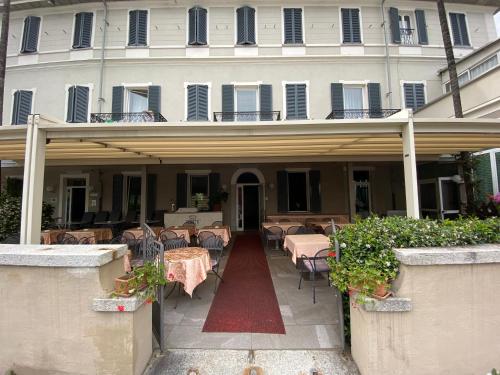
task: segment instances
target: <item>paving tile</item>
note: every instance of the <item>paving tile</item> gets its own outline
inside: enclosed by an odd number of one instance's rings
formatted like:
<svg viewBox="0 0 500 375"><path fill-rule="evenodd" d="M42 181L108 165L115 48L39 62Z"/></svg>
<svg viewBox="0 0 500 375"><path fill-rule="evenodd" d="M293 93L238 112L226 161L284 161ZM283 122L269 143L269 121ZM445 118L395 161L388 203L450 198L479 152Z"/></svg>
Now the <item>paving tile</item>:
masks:
<svg viewBox="0 0 500 375"><path fill-rule="evenodd" d="M206 333L201 331L201 327L176 325L166 338L166 342L167 348L186 349L244 349L248 350L251 349L251 333Z"/></svg>

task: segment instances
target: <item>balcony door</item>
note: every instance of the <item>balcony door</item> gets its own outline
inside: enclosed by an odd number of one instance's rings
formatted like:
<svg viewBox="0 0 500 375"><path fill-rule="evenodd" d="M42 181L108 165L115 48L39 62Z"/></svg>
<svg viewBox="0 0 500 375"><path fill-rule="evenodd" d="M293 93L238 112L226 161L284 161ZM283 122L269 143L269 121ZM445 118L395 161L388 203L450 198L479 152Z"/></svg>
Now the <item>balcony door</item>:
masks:
<svg viewBox="0 0 500 375"><path fill-rule="evenodd" d="M236 119L238 121L256 121L258 118L257 110L258 112L258 92L257 88L248 87L242 88L235 88L235 105L237 114Z"/></svg>
<svg viewBox="0 0 500 375"><path fill-rule="evenodd" d="M136 113L140 113L148 110L148 88L128 88L127 91L126 112Z"/></svg>
<svg viewBox="0 0 500 375"><path fill-rule="evenodd" d="M364 103L363 96L363 86L350 86L344 85L344 102L345 118L362 118L363 116Z"/></svg>

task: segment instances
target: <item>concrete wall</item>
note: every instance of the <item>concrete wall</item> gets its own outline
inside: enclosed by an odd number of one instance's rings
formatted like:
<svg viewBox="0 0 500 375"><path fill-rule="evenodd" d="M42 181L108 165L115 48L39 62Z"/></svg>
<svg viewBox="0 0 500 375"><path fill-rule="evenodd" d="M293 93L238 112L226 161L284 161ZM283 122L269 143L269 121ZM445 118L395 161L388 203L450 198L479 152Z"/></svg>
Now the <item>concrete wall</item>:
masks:
<svg viewBox="0 0 500 375"><path fill-rule="evenodd" d="M151 305L144 304L133 311L120 312L115 308L108 311L96 311L93 307L94 299L108 296L114 288L114 278L124 274L123 262L124 246L120 254L116 253L116 260L111 253L106 263L90 265L91 261L79 266L79 259L86 258L85 251L92 248L96 260L110 251L103 251L102 246L88 247L84 250L81 245L62 250L63 246L53 246L49 249L33 250L41 247L30 246L18 259L23 259L27 262L21 265L8 254L14 252L23 253L20 245L3 245L0 249L0 297L1 301L0 318L0 374L12 370L17 374L43 375L56 374L141 374L150 358L152 350ZM57 259L65 257L67 265L61 264ZM50 262L59 264L51 266Z"/></svg>
<svg viewBox="0 0 500 375"><path fill-rule="evenodd" d="M425 10L429 37L429 45L408 48L390 44L392 87L387 88L380 1L366 0L359 4L361 11L363 43L357 50L342 47L339 13L344 2L322 0L292 4L304 8L304 48L282 47L282 7L292 5L278 1L255 0L251 5L256 8L257 49L251 50L235 45L235 9L240 3L229 4L216 0L195 3L208 8L208 48L194 48L186 46L187 10L195 2L172 6L146 1L140 3L141 8L150 9L149 47L137 49L127 48L128 11L138 6L137 2L114 2L109 4L105 57L106 61L103 86L104 112L111 110L111 86L126 83L151 83L162 86L161 112L171 121L185 120L184 82L208 82L212 83L211 98L211 112L221 110L221 84L235 82L262 82L273 84L274 109L283 111L282 81L309 81L310 118L325 118L331 110L329 84L340 80L381 82L383 93L393 92L392 106L398 108L402 106L401 81L425 81L428 101L438 97L442 92L440 82L434 73L446 64L435 6L430 2L414 2L410 8L407 2L392 1L386 5L413 12L416 8ZM6 83L3 124L10 124L12 102L11 91L21 89L35 89L33 113L41 113L65 120L66 96L66 85L92 84L90 112L96 112L98 107L99 67L103 33L103 11L101 2L75 5L41 8L11 12ZM494 38L493 7L447 4L448 11L462 11L467 13L472 48L461 49L459 56L469 53ZM79 11L95 11L93 45L89 50L71 51L74 14ZM39 52L34 54L19 55L24 19L28 14L42 17ZM386 95L382 95L384 108L391 106Z"/></svg>
<svg viewBox="0 0 500 375"><path fill-rule="evenodd" d="M498 336L500 325L498 291L500 287L500 281L497 276L500 269L500 245L484 245L475 247L444 249L397 249L398 259L402 262L399 275L392 287L397 297L381 302L369 300L366 306L351 307L352 354L362 374L378 375L407 374L486 374L494 368L499 368L500 343Z"/></svg>

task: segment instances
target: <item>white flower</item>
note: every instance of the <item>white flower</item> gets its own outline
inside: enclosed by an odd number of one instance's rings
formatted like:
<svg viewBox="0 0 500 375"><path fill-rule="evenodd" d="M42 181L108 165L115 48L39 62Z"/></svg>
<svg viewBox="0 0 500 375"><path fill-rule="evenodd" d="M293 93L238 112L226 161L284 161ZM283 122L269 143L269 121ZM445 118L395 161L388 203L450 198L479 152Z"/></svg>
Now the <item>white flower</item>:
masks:
<svg viewBox="0 0 500 375"><path fill-rule="evenodd" d="M346 244L345 243L341 243L340 246L342 248L346 248Z"/></svg>
<svg viewBox="0 0 500 375"><path fill-rule="evenodd" d="M386 265L389 266L392 264L390 262L386 262Z"/></svg>
<svg viewBox="0 0 500 375"><path fill-rule="evenodd" d="M368 248L371 248L371 245L370 244L366 244L367 249Z"/></svg>

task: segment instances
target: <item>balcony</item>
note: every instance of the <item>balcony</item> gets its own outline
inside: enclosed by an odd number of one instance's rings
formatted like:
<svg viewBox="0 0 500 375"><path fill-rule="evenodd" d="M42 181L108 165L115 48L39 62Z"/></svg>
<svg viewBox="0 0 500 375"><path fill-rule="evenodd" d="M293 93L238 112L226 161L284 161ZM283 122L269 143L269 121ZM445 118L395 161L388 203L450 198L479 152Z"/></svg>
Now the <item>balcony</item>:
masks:
<svg viewBox="0 0 500 375"><path fill-rule="evenodd" d="M415 40L415 30L410 28L400 28L400 33L401 45L416 45L417 43Z"/></svg>
<svg viewBox="0 0 500 375"><path fill-rule="evenodd" d="M161 113L149 111L142 112L116 113L91 113L90 120L91 123L133 123L156 122L168 122Z"/></svg>
<svg viewBox="0 0 500 375"><path fill-rule="evenodd" d="M381 118L386 118L391 116L400 111L400 109L382 109L378 110L362 109L351 109L347 110L335 110L330 113L325 119L358 119Z"/></svg>
<svg viewBox="0 0 500 375"><path fill-rule="evenodd" d="M214 116L213 118L215 122L228 121L278 121L281 119L280 115L280 111L255 111L251 112L214 112Z"/></svg>

